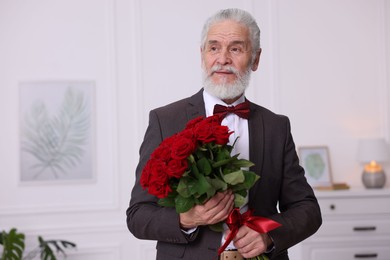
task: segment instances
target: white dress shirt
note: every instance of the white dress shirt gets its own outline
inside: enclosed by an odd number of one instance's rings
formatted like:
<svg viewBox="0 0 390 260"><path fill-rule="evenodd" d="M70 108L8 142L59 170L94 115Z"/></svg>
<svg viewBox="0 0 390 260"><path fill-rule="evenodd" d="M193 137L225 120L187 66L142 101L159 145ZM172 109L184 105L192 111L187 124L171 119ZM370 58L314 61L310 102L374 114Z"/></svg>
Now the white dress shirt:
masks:
<svg viewBox="0 0 390 260"><path fill-rule="evenodd" d="M229 138L229 143L231 146L235 142L233 149L231 153L232 156L238 154L240 159L245 159L249 160L249 139L248 120L240 117L232 113L228 113L221 123L229 128L229 131L234 131ZM206 91L203 91L203 96L205 104L206 117L213 115L214 106L218 104L226 106L234 106L239 104L245 101L245 97L241 96L238 100L231 104L226 104L221 100L213 96ZM240 212L242 213L246 212L248 208L247 203L240 208ZM188 230L182 230L184 233L189 234L193 233L197 228L193 228ZM227 250L231 249L235 249L232 241L226 248ZM225 240L224 236L222 236L221 246L224 244ZM229 229L226 224L224 226L225 230ZM248 201L248 196L245 200Z"/></svg>
<svg viewBox="0 0 390 260"><path fill-rule="evenodd" d="M229 136L229 144L232 145L237 138L238 138L232 151L232 155L240 154L239 158L245 159L249 160L249 141L248 120L240 117L232 113L228 113L222 122L222 125L228 126L229 130L235 132ZM245 101L245 97L242 96L236 101L232 104L229 105L217 98L204 91L203 94L205 105L206 115L207 117L213 115L214 105L218 104L226 106L234 106L239 104Z"/></svg>
<svg viewBox="0 0 390 260"><path fill-rule="evenodd" d="M238 158L243 159L249 160L249 139L248 120L240 117L233 113L229 113L222 121L222 125L228 126L229 130L235 132L229 136L229 144L232 145L236 139L236 142L231 153L232 156L238 154L240 154ZM231 104L226 104L221 100L211 95L205 91L203 91L203 96L205 104L206 115L207 117L213 115L214 105L218 104L226 106L235 106L245 101L244 95L239 98L238 100ZM247 211L247 203L240 208L241 213ZM235 249L232 241L225 249ZM222 236L221 246L225 241L224 235ZM224 225L225 230L228 229L227 225ZM248 198L245 199L248 201Z"/></svg>

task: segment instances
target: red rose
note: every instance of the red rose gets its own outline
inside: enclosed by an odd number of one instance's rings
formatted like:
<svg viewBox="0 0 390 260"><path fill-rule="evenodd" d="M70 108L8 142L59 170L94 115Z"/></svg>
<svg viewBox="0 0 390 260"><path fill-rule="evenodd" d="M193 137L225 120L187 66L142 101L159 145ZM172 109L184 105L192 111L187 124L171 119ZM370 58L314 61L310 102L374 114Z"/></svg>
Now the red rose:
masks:
<svg viewBox="0 0 390 260"><path fill-rule="evenodd" d="M198 117L189 121L186 125L185 129L191 129L193 128L200 122L204 119L201 115L200 117Z"/></svg>
<svg viewBox="0 0 390 260"><path fill-rule="evenodd" d="M166 172L167 168L165 163L161 161L157 160L150 160L150 165L149 167L151 176L149 178L149 182L152 183L156 182L163 183L168 183L169 176L168 176Z"/></svg>
<svg viewBox="0 0 390 260"><path fill-rule="evenodd" d="M187 159L183 159L185 160L172 160L168 163L167 168L167 173L170 177L174 177L179 179L184 173L188 167L188 163Z"/></svg>
<svg viewBox="0 0 390 260"><path fill-rule="evenodd" d="M162 198L167 197L168 193L172 191L168 184L169 178L166 172L167 169L166 165L163 161L150 159L145 166L143 170L140 182L143 188L148 188L148 192L153 195L157 196L158 198Z"/></svg>
<svg viewBox="0 0 390 260"><path fill-rule="evenodd" d="M178 137L178 134L174 134L174 135L167 138L163 140L161 144L159 145L161 146L167 147L165 146L171 146L173 142L174 143Z"/></svg>
<svg viewBox="0 0 390 260"><path fill-rule="evenodd" d="M171 148L171 157L174 159L179 160L183 160L187 158L195 150L196 146L192 139L187 138L183 136L179 136L172 145Z"/></svg>
<svg viewBox="0 0 390 260"><path fill-rule="evenodd" d="M216 126L214 129L214 131L215 143L221 145L226 145L229 141L229 137L233 132L234 131L229 132L229 128L226 126Z"/></svg>
<svg viewBox="0 0 390 260"><path fill-rule="evenodd" d="M169 192L173 191L172 190L170 186L166 183L154 182L150 186L148 190L149 193L156 196L156 197L160 198L164 198L168 196Z"/></svg>
<svg viewBox="0 0 390 260"><path fill-rule="evenodd" d="M205 143L209 143L215 141L215 139L213 134L214 128L212 123L211 125L209 121L204 120L204 121L198 123L195 128L194 131L197 139L202 142Z"/></svg>
<svg viewBox="0 0 390 260"><path fill-rule="evenodd" d="M151 165L150 161L148 161L142 171L142 176L141 174L140 182L141 186L145 189L149 187L150 179L151 175L151 171L150 166Z"/></svg>
<svg viewBox="0 0 390 260"><path fill-rule="evenodd" d="M156 148L151 155L151 158L154 160L160 160L164 162L168 162L171 158L171 151L170 146L166 145L163 145Z"/></svg>
<svg viewBox="0 0 390 260"><path fill-rule="evenodd" d="M186 129L182 131L183 132L178 133L178 137L184 137L190 139L195 143L196 141L195 134L193 130L194 129Z"/></svg>
<svg viewBox="0 0 390 260"><path fill-rule="evenodd" d="M208 124L215 125L213 126L217 125L221 125L221 121L222 121L220 117L218 115L214 115L209 117L208 117L203 120L205 122Z"/></svg>

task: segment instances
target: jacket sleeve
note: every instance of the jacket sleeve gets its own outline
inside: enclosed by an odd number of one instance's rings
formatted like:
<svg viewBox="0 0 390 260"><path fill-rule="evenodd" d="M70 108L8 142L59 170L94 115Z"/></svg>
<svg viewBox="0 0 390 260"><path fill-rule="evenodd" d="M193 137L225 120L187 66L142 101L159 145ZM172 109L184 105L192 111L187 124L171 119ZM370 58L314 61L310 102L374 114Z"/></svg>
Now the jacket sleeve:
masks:
<svg viewBox="0 0 390 260"><path fill-rule="evenodd" d="M283 130L285 129L284 138L278 138L283 140L280 146L283 146L282 153L280 157L282 161L281 177L278 202L280 212L271 217L283 225L279 228L274 230L269 233L274 242L275 248L271 255L277 255L281 252L291 247L315 233L322 223L320 208L316 198L312 189L308 183L304 175L304 170L299 164L299 160L296 152L295 145L291 133L289 120L285 117Z"/></svg>

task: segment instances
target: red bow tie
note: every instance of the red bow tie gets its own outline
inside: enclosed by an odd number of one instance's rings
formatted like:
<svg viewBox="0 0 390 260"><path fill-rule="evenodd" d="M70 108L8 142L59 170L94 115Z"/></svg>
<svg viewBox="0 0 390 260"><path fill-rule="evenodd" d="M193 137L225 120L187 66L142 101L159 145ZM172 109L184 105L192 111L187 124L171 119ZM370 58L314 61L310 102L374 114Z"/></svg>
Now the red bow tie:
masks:
<svg viewBox="0 0 390 260"><path fill-rule="evenodd" d="M233 113L245 119L248 119L249 117L250 109L249 102L247 101L244 102L239 104L235 106L229 106L227 107L222 105L216 104L214 107L214 112L213 110L214 115L219 115L222 120L227 114L232 113Z"/></svg>

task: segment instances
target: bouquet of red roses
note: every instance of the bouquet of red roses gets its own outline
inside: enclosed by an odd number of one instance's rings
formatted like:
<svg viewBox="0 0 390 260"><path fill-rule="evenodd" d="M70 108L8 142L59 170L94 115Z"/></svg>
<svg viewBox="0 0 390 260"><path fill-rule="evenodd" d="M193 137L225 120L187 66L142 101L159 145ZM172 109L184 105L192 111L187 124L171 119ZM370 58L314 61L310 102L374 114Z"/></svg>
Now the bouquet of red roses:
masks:
<svg viewBox="0 0 390 260"><path fill-rule="evenodd" d="M231 189L235 195L235 206L240 208L245 202L245 198L249 189L260 177L253 172L242 168L248 168L253 165L250 161L238 158L238 154L233 156L231 154L233 146L227 144L231 133L227 126L221 126L221 119L217 116L211 116L206 118L199 117L188 122L184 130L166 139L154 150L144 168L141 177L141 186L151 194L159 198L159 205L170 207L175 207L178 213L186 212L196 204L202 204L218 192Z"/></svg>
<svg viewBox="0 0 390 260"><path fill-rule="evenodd" d="M184 130L164 140L152 153L142 172L141 179L141 186L151 194L159 198L158 205L169 207L175 207L178 213L186 212L196 204L202 204L218 192L231 189L235 196L235 208L230 214L226 222L231 231L224 244L218 250L219 256L237 233L240 226L246 225L260 233L265 233L280 226L280 224L269 219L261 217L253 216L251 210L241 215L238 208L244 204L248 191L260 177L253 172L242 168L250 168L254 163L247 160L238 158L239 155L230 155L234 145L228 145L229 137L232 133L227 127L221 125L221 120L219 116L211 116L206 118L198 117L188 122ZM209 227L216 231L222 231L222 222ZM250 259L268 259L264 254Z"/></svg>

